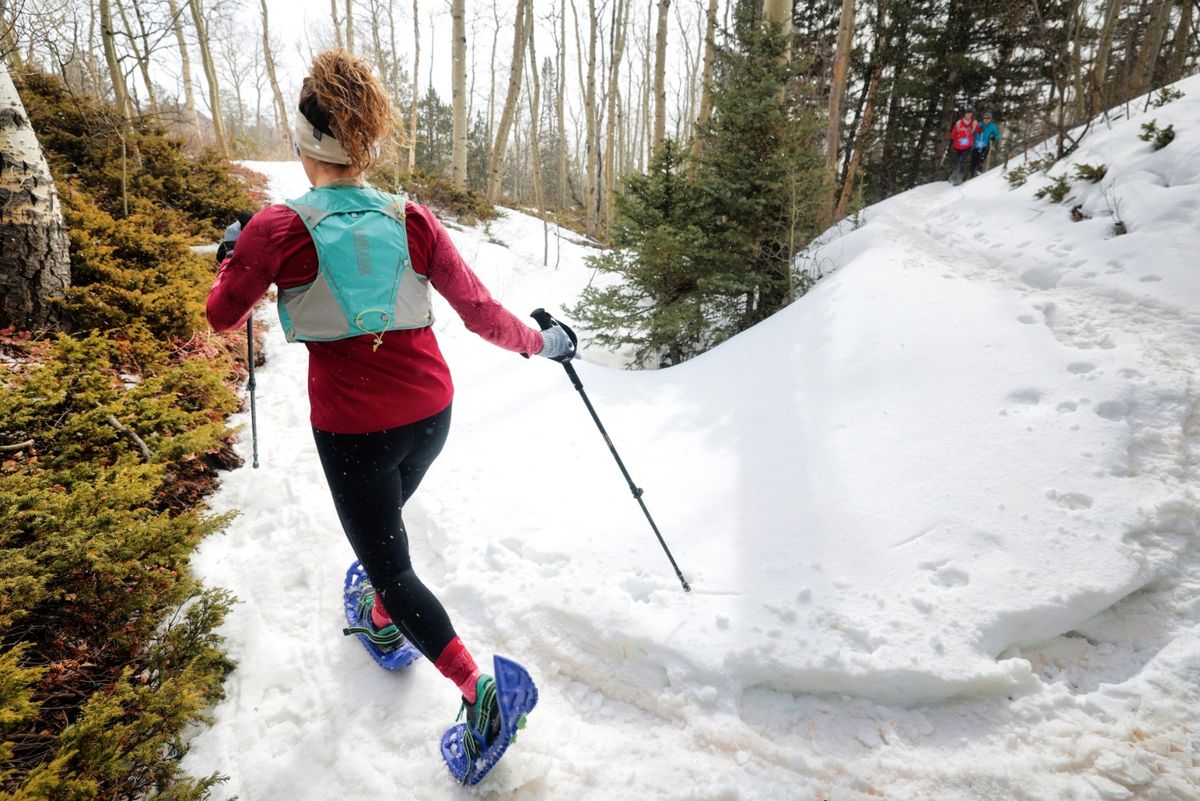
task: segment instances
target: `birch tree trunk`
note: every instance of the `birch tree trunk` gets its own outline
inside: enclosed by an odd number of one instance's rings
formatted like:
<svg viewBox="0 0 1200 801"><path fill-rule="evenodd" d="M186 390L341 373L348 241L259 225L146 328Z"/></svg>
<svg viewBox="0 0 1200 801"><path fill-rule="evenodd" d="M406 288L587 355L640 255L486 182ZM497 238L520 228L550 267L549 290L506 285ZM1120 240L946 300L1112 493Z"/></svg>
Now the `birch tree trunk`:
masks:
<svg viewBox="0 0 1200 801"><path fill-rule="evenodd" d="M0 0L0 59L7 59L14 68L20 70L22 66L22 60L14 33L15 19L10 23L9 3L5 0Z"/></svg>
<svg viewBox="0 0 1200 801"><path fill-rule="evenodd" d="M330 0L331 17L335 34L335 41L338 48L344 47L343 39L341 31L341 23L338 17L338 11L337 0Z"/></svg>
<svg viewBox="0 0 1200 801"><path fill-rule="evenodd" d="M670 0L658 0L658 13L655 56L654 91L655 103L654 130L652 144L652 152L657 149L665 137L666 111L665 78L665 71L666 51Z"/></svg>
<svg viewBox="0 0 1200 801"><path fill-rule="evenodd" d="M1189 49L1189 39L1191 35L1195 3L1190 0L1184 0L1181 11L1181 15L1176 30L1168 62L1166 82L1170 83L1178 80L1183 77L1187 57Z"/></svg>
<svg viewBox="0 0 1200 801"><path fill-rule="evenodd" d="M791 31L792 13L792 4L791 0L764 0L763 5L763 16L766 21L782 25L785 33Z"/></svg>
<svg viewBox="0 0 1200 801"><path fill-rule="evenodd" d="M114 93L114 103L122 117L127 121L131 118L127 88L116 50L110 0L99 0L99 7L102 42L106 61Z"/></svg>
<svg viewBox="0 0 1200 801"><path fill-rule="evenodd" d="M713 70L715 47L715 34L717 18L718 0L709 0L706 15L704 55L700 107L697 122L700 129L707 124L711 116L711 85L713 78Z"/></svg>
<svg viewBox="0 0 1200 801"><path fill-rule="evenodd" d="M413 66L410 117L410 128L408 162L408 168L409 174L415 173L416 167L416 149L418 125L419 97L420 34L418 0L413 0L414 48L414 62Z"/></svg>
<svg viewBox="0 0 1200 801"><path fill-rule="evenodd" d="M615 127L617 123L619 96L619 73L625 45L629 0L617 0L613 13L612 49L608 79L605 148L605 160L607 164L607 177L604 184L605 192L599 197L595 212L597 216L597 228L604 209L609 205L608 199L615 189L616 155L619 151L615 145Z"/></svg>
<svg viewBox="0 0 1200 801"><path fill-rule="evenodd" d="M466 69L465 0L452 0L452 172L451 179L454 186L461 189L466 185L467 161ZM514 69L519 69L519 65L514 65Z"/></svg>
<svg viewBox="0 0 1200 801"><path fill-rule="evenodd" d="M0 60L0 206L5 211L0 217L0 327L13 325L23 330L39 329L59 323L53 301L70 283L69 243L59 201L50 171L4 60Z"/></svg>
<svg viewBox="0 0 1200 801"><path fill-rule="evenodd" d="M148 38L146 34L144 18L139 4L134 3L134 10L138 21L143 47L138 46L138 36L132 29L123 3L118 0L118 9L145 86L151 114L157 117L160 113L154 90L149 68L150 56Z"/></svg>
<svg viewBox="0 0 1200 801"><path fill-rule="evenodd" d="M876 65L872 72L867 92L864 110L858 130L855 136L854 145L833 218L835 222L844 217L854 190L854 182L874 119L875 98L882 71L882 63Z"/></svg>
<svg viewBox="0 0 1200 801"><path fill-rule="evenodd" d="M352 0L346 0L345 7L346 41L346 49L353 53L355 49L353 21L353 13Z"/></svg>
<svg viewBox="0 0 1200 801"><path fill-rule="evenodd" d="M855 23L855 0L843 0L833 68L832 82L830 86L828 112L828 122L826 142L826 163L829 174L836 183L837 157L841 138L842 122L842 105L847 83Z"/></svg>
<svg viewBox="0 0 1200 801"><path fill-rule="evenodd" d="M526 8L531 0L518 0L515 18L514 40L508 91L497 129L489 160L489 175L487 185L487 197L490 204L495 202L500 190L502 168L510 130L519 97L525 52L526 36L525 26Z"/></svg>
<svg viewBox="0 0 1200 801"><path fill-rule="evenodd" d="M594 0L588 0L588 14L589 38L586 81L584 86L585 108L585 165L586 201L585 216L587 233L591 236L596 235L598 222L594 217L592 211L595 207L599 190L596 182L599 160L599 139L596 109L596 60L598 29Z"/></svg>
<svg viewBox="0 0 1200 801"><path fill-rule="evenodd" d="M188 0L196 30L201 59L209 89L209 96L216 147L223 156L228 157L229 153L221 110L218 80L209 45L208 32L201 9L201 0Z"/></svg>
<svg viewBox="0 0 1200 801"><path fill-rule="evenodd" d="M558 63L556 107L557 138L559 169L558 220L560 225L563 207L567 204L568 155L565 122L565 94L566 80L565 69L566 27L565 22L566 0L560 0L560 40L557 53Z"/></svg>
<svg viewBox="0 0 1200 801"><path fill-rule="evenodd" d="M1103 24L1100 32L1095 59L1091 73L1090 87L1089 114L1106 109L1109 105L1109 95L1107 87L1107 76L1116 24L1121 8L1121 0L1108 0Z"/></svg>
<svg viewBox="0 0 1200 801"><path fill-rule="evenodd" d="M543 224L543 264L548 263L548 226L545 213L545 205L540 144L541 88L535 42L534 22L531 3L526 6L526 18L527 44L529 52L530 84L530 149L532 156L531 172L535 203L539 211Z"/></svg>
<svg viewBox="0 0 1200 801"><path fill-rule="evenodd" d="M184 33L181 11L176 0L168 0L169 8L177 43L180 53L182 65L181 80L183 85L187 118L186 122L191 128L195 136L200 137L200 124L194 96L190 54Z"/></svg>
<svg viewBox="0 0 1200 801"><path fill-rule="evenodd" d="M1157 0L1148 29L1139 49L1136 70L1129 94L1130 97L1136 97L1154 88L1154 74L1166 36L1174 3L1170 0Z"/></svg>
<svg viewBox="0 0 1200 801"><path fill-rule="evenodd" d="M277 78L274 59L271 49L270 42L268 11L266 0L260 0L263 35L263 52L265 63L265 68L272 91L277 112L288 143L289 155L293 147L293 138L291 122L288 116L286 104Z"/></svg>

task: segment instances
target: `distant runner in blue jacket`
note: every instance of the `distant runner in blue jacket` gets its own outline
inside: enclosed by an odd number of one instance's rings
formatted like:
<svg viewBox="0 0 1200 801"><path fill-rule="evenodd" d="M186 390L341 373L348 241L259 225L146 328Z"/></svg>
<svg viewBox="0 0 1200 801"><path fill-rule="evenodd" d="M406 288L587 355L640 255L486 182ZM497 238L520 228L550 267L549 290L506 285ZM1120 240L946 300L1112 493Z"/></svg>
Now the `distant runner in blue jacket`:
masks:
<svg viewBox="0 0 1200 801"><path fill-rule="evenodd" d="M999 141L999 133L998 128L992 120L991 112L985 112L982 118L982 124L975 136L971 164L971 177L981 174L992 144Z"/></svg>

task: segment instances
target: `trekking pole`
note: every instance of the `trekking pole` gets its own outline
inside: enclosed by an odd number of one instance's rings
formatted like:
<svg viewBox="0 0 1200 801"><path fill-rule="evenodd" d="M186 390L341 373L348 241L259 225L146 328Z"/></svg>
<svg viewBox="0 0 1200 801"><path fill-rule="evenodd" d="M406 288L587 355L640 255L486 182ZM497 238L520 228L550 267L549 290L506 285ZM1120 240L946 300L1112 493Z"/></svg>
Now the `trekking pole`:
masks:
<svg viewBox="0 0 1200 801"><path fill-rule="evenodd" d="M643 490L635 484L599 418L583 387L581 380L570 362L569 357L560 361L575 388L581 397L619 467L634 497L637 501L671 564L685 592L690 592L691 590L642 498ZM573 343L577 343L577 338L572 330L555 319L544 309L540 308L531 313L531 317L538 323L543 331L558 324L568 334Z"/></svg>
<svg viewBox="0 0 1200 801"><path fill-rule="evenodd" d="M248 388L250 399L251 420L252 428L252 465L256 470L259 466L256 415L256 398L255 361L253 331L253 311L247 319Z"/></svg>

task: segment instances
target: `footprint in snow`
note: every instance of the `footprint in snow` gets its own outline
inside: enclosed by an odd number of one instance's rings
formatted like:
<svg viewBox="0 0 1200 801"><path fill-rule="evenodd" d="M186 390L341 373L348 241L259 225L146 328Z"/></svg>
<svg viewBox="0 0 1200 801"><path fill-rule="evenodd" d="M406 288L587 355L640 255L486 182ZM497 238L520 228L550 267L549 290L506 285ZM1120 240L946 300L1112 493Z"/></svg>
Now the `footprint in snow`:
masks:
<svg viewBox="0 0 1200 801"><path fill-rule="evenodd" d="M1096 407L1096 414L1103 418L1113 421L1118 422L1125 420L1130 411L1128 405L1122 401L1115 400L1100 402Z"/></svg>
<svg viewBox="0 0 1200 801"><path fill-rule="evenodd" d="M1032 388L1025 388L1020 390L1015 391L1009 395L1009 400L1021 405L1029 406L1037 405L1041 400L1042 394L1039 390Z"/></svg>
<svg viewBox="0 0 1200 801"><path fill-rule="evenodd" d="M1081 375L1092 372L1097 367L1093 364L1088 362L1074 362L1068 365L1068 371L1074 374Z"/></svg>
<svg viewBox="0 0 1200 801"><path fill-rule="evenodd" d="M1059 506L1065 509L1072 510L1082 510L1091 508L1094 503L1094 499L1089 495L1082 493L1059 493L1055 490L1051 490L1046 493L1047 498L1056 501Z"/></svg>

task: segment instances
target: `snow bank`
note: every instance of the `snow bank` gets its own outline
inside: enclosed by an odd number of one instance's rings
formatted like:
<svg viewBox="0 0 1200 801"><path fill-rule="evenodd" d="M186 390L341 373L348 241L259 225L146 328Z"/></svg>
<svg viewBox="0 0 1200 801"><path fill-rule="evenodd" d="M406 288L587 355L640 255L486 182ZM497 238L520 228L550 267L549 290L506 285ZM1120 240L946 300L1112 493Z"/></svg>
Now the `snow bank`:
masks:
<svg viewBox="0 0 1200 801"><path fill-rule="evenodd" d="M1095 130L1068 163L1107 164L1103 184L1075 181L1067 204L1033 199L1044 177L1012 191L996 170L959 188L929 184L866 210L861 228L828 238L812 257L834 271L798 303L704 356L666 371L613 370L610 356L585 349L578 373L695 592L685 595L579 399L558 364L506 355L469 334L443 303L435 328L458 385L450 443L406 511L417 565L478 657L500 651L527 664L544 692L527 732L478 794L516 798L903 799L1195 798L1200 791L1195 717L1200 671L1196 537L1200 407L1192 384L1200 366L1200 273L1196 270L1200 79L1188 80L1175 103ZM341 576L352 557L336 522L307 428L303 348L286 346L275 327L258 390L263 469L229 474L213 505L244 512L227 534L205 542L195 562L204 580L233 589L242 601L224 629L239 665L212 728L194 737L188 767L231 774L226 793L248 798L455 797L435 748L457 705L454 691L428 664L386 675L339 633ZM543 224L513 211L488 228L454 231L456 244L496 296L515 312L569 306L590 279L585 249L564 240L559 269L543 265ZM257 165L282 197L305 190L297 165ZM1145 120L1175 125L1176 141L1157 153L1136 138ZM1128 234L1115 237L1104 198L1118 198ZM1073 204L1092 219L1071 222Z"/></svg>

